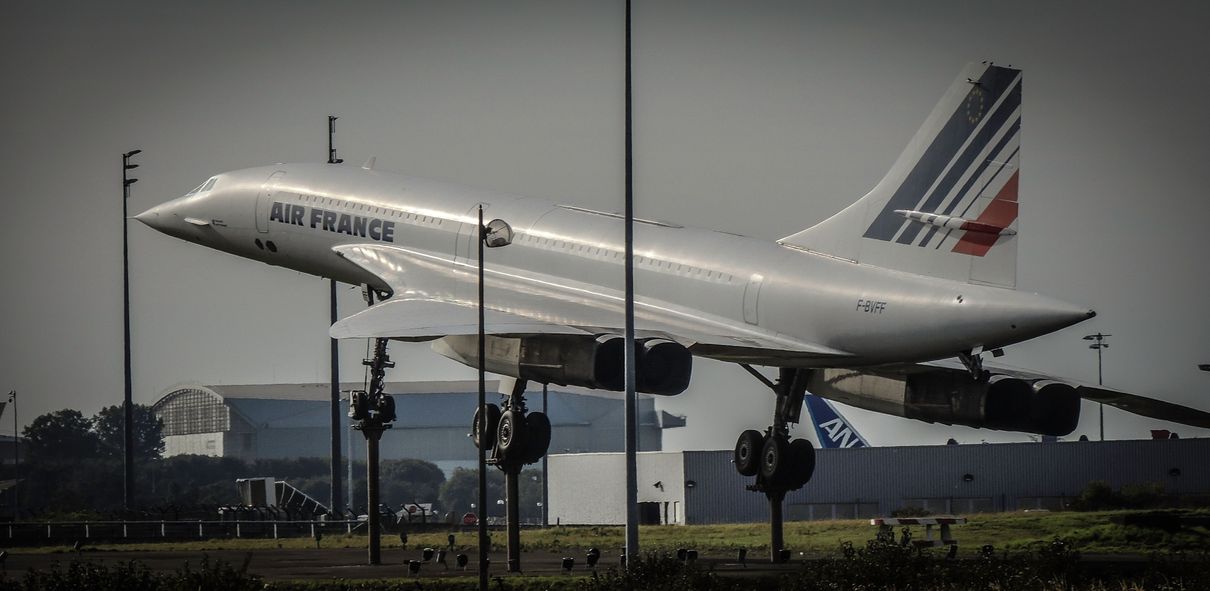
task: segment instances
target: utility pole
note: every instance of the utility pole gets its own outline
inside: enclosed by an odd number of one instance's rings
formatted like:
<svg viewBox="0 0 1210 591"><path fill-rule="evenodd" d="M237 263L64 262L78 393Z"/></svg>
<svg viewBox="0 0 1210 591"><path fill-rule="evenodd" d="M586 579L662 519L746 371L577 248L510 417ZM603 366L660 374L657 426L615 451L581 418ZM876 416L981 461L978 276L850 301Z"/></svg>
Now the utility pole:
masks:
<svg viewBox="0 0 1210 591"><path fill-rule="evenodd" d="M1103 374L1102 351L1110 346L1104 340L1113 335L1099 333L1084 336L1082 340L1093 341L1088 348L1097 350L1098 370L1098 386L1103 385ZM1104 422L1104 404L1099 404L1100 441L1105 441Z"/></svg>
<svg viewBox="0 0 1210 591"><path fill-rule="evenodd" d="M542 505L541 516L543 528L549 526L548 517L548 499L549 491L548 486L549 482L548 475L548 454L543 454L542 459ZM550 413L548 405L548 384L542 383L542 412L549 417Z"/></svg>
<svg viewBox="0 0 1210 591"><path fill-rule="evenodd" d="M141 152L140 148L123 153L123 199L122 222L123 233L124 345L123 462L123 508L128 511L133 508L134 486L134 468L133 449L134 445L131 361L130 313L129 267L128 260L128 230L127 219L130 188L138 179L129 177L128 172L140 165L130 163L130 159Z"/></svg>
<svg viewBox="0 0 1210 591"><path fill-rule="evenodd" d="M330 506L332 511L343 515L343 506L341 476L341 426L340 411L341 401L339 367L339 348L337 339L330 338L330 370L331 380L330 403L330 426L331 434L330 457ZM335 130L334 123L337 117L328 115L328 164L337 164L344 161L337 158L333 143ZM335 279L330 279L329 296L330 325L338 322L337 283Z"/></svg>
<svg viewBox="0 0 1210 591"><path fill-rule="evenodd" d="M625 393L624 405L625 451L625 496L626 510L625 533L625 556L628 569L639 553L637 486L637 432L636 359L634 327L633 210L633 148L632 125L631 6L631 0L627 0L625 19L625 205L625 320L624 343Z"/></svg>
<svg viewBox="0 0 1210 591"><path fill-rule="evenodd" d="M487 485L486 446L483 442L487 440L487 435L484 431L484 425L488 424L487 415L485 377L485 313L484 290L484 246L483 207L481 203L478 207L477 245L478 267L478 354L477 358L478 406L477 422L481 422L477 427L480 431L480 438L477 447L478 475L477 502L478 506L477 519L479 591L488 591L488 538L486 522L487 504Z"/></svg>
<svg viewBox="0 0 1210 591"><path fill-rule="evenodd" d="M12 488L13 492L13 518L15 522L19 517L19 495L18 488L20 480L19 475L19 439L17 409L17 395L16 390L9 391L9 401L11 402L14 428L14 483Z"/></svg>

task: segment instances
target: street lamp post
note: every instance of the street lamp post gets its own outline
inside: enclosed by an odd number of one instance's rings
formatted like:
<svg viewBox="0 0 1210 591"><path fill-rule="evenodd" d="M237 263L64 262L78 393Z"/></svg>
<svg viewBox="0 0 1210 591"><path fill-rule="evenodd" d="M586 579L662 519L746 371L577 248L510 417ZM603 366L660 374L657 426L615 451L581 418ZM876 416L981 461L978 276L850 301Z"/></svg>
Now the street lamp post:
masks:
<svg viewBox="0 0 1210 591"><path fill-rule="evenodd" d="M330 374L330 430L331 434L330 449L330 505L333 512L341 513L344 502L342 498L341 467L341 432L340 405L341 407L339 348L338 339L329 338ZM338 164L344 161L337 157L334 145L335 121L338 117L328 115L328 164ZM329 316L330 324L335 324L339 319L337 295L337 283L335 279L329 279Z"/></svg>
<svg viewBox="0 0 1210 591"><path fill-rule="evenodd" d="M1102 356L1102 350L1108 348L1108 344L1104 341L1112 335L1099 333L1084 336L1082 340L1093 341L1088 348L1097 350L1098 370L1098 385L1103 385ZM1104 404L1099 404L1099 414L1100 440L1105 441L1104 424Z"/></svg>
<svg viewBox="0 0 1210 591"><path fill-rule="evenodd" d="M625 198L624 234L625 250L624 272L625 298L624 345L625 395L624 399L625 513L625 555L628 561L627 568L632 564L631 559L637 557L639 548L637 488L637 413L635 336L633 246L633 171L631 23L632 8L631 1L627 0L625 10Z"/></svg>
<svg viewBox="0 0 1210 591"><path fill-rule="evenodd" d="M484 288L484 247L496 248L511 244L513 236L512 227L502 220L495 219L485 226L483 220L483 204L478 205L477 239L478 271L478 354L477 362L478 382L478 403L477 422L487 423L486 393L485 386L485 311ZM488 539L486 519L487 505L487 484L486 445L482 444L489 439L480 426L475 425L481 434L478 446L478 506L483 514L478 516L479 590L488 591Z"/></svg>
<svg viewBox="0 0 1210 591"><path fill-rule="evenodd" d="M132 395L129 277L128 252L128 234L127 219L130 188L138 179L129 177L128 172L140 165L130 163L130 159L141 152L140 148L123 153L123 213L122 217L123 237L124 336L124 379L123 426L123 507L127 510L132 509L134 492L133 457L133 418Z"/></svg>
<svg viewBox="0 0 1210 591"><path fill-rule="evenodd" d="M17 405L17 395L16 390L9 391L9 398L12 408L14 431L14 483L12 488L13 492L13 520L16 521L19 517L19 503L18 488L20 480L19 475L19 439L18 428Z"/></svg>
<svg viewBox="0 0 1210 591"><path fill-rule="evenodd" d="M548 485L549 480L548 475L548 454L543 454L542 459L542 500L539 504L541 511L541 523L543 527L548 527L548 511L547 507L549 490ZM549 417L548 396L548 385L544 383L542 386L542 412Z"/></svg>

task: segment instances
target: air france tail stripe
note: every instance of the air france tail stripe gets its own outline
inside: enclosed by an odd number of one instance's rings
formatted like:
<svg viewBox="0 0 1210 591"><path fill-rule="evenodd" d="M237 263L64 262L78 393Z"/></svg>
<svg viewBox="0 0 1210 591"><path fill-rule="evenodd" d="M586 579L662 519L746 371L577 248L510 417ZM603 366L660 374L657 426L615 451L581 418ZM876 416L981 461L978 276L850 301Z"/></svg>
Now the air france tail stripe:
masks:
<svg viewBox="0 0 1210 591"><path fill-rule="evenodd" d="M1018 204L1017 200L1019 171L1015 171L1009 180L976 220L979 223L1000 227L1006 227L1016 220L1018 213ZM1000 236L979 232L966 232L954 247L952 252L984 257Z"/></svg>
<svg viewBox="0 0 1210 591"><path fill-rule="evenodd" d="M980 196L986 191L988 186L996 180L1015 157L1019 151L1019 145L1009 156L1005 161L1001 162L1000 166L988 181L980 189L978 193ZM944 236L936 244L935 249L939 249L944 245L946 240L950 237L952 230L947 230ZM972 200L957 217L963 217L967 214L976 201ZM1017 170L1014 166L1014 171Z"/></svg>
<svg viewBox="0 0 1210 591"><path fill-rule="evenodd" d="M893 212L897 209L916 210L921 196L933 183L967 141L971 133L984 117L973 118L968 113L968 102L982 95L982 100L997 104L1018 78L1019 71L992 66L987 69L961 102L881 211L863 235L867 238L891 241L905 222L904 218Z"/></svg>
<svg viewBox="0 0 1210 591"><path fill-rule="evenodd" d="M956 217L964 217L969 210L987 188L999 175L1004 168L1019 151L1019 145L1014 145L1012 152L1007 158L999 157L1011 142L1015 144L1020 126L1020 118L1016 118L1011 127L990 154L983 160L958 193L958 198L953 199L940 213L944 215L953 215L953 211L960 204L965 203L964 210ZM971 191L972 185L981 178L992 163L998 163L999 167L983 185L978 191ZM929 246L934 236L941 228L930 228L928 233L919 244L924 247ZM946 231L945 238L950 234Z"/></svg>
<svg viewBox="0 0 1210 591"><path fill-rule="evenodd" d="M987 189L1001 174L1010 163L1014 162L1015 157L1019 152L1020 148L1018 145L1009 156L1002 162L1000 167L996 172L980 190L978 194L982 195ZM971 200L959 215L959 217L965 217L976 202ZM1013 173L1019 172L1019 168L1013 166Z"/></svg>
<svg viewBox="0 0 1210 591"><path fill-rule="evenodd" d="M1015 144L1011 153L1015 154L1019 148L1019 133L1021 120L1018 116L1010 126L1008 130L995 147L980 164L977 170L968 180L959 193L961 197L950 202L944 209L942 213L949 216L956 209L959 204L966 203L964 212L968 211L970 206L986 189L986 184L977 192L970 192L971 186L980 179L989 166L997 161L1003 168L1004 164L1011 161L1011 157L1002 159L1000 157L1010 144Z"/></svg>
<svg viewBox="0 0 1210 591"><path fill-rule="evenodd" d="M1017 112L1021 96L1021 84L1016 84L1005 101L995 110L982 128L961 154L932 193L925 199L923 204L914 208L919 211L933 212L938 208L945 197L962 176L968 171L978 155L989 145L993 137L1002 130L1011 115ZM925 226L910 223L897 240L901 244L911 244Z"/></svg>
<svg viewBox="0 0 1210 591"><path fill-rule="evenodd" d="M1009 91L1002 103L995 104L984 120L985 125L977 129L958 157L921 199L918 210L933 213L951 212L960 203L978 196L969 192L970 187L979 180L989 164L1015 136L1020 124L1020 91ZM914 244L923 247L928 245L927 239L917 241L923 228L918 224L907 224L895 240L900 244ZM1006 112L1010 121L1007 125L1003 123ZM964 184L960 189L954 190L957 183ZM1011 104L1010 98L1016 98L1015 105ZM1007 111L999 108L1006 107Z"/></svg>

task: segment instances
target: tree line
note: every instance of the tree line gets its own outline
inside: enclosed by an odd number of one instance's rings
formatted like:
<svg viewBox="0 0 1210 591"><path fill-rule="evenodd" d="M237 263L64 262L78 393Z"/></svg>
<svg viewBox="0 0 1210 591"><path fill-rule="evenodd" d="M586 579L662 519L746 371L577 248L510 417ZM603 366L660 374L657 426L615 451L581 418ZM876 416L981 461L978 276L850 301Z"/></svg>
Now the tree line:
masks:
<svg viewBox="0 0 1210 591"><path fill-rule="evenodd" d="M90 418L71 408L39 416L23 430L26 457L16 474L12 465L3 466L3 479L19 478L17 500L22 518L102 518L123 516L123 414L120 406L110 406ZM171 514L213 512L219 507L240 504L235 481L239 478L270 477L284 480L326 506L330 496L330 458L261 459L249 462L234 458L193 455L163 456L165 448L162 423L149 406L134 404L135 503L139 511ZM380 501L397 512L405 504L431 502L441 519L461 517L477 499L477 471L456 468L448 479L434 463L418 459L387 460L380 463ZM520 479L522 519L540 519L542 476L541 470L525 470ZM366 512L366 463L354 462L353 501L346 500L347 507L360 514ZM503 515L504 479L501 471L491 468L488 483L488 515ZM12 508L13 492L4 495L5 504Z"/></svg>

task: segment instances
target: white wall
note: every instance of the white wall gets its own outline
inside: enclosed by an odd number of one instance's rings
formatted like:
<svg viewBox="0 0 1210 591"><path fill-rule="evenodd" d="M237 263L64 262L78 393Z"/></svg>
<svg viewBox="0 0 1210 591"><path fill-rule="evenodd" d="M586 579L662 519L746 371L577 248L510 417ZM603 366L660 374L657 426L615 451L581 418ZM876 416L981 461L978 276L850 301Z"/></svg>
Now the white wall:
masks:
<svg viewBox="0 0 1210 591"><path fill-rule="evenodd" d="M551 523L598 525L620 525L625 523L625 476L624 453L590 453L586 454L553 454L549 456L549 519ZM660 502L662 515L667 502L667 518L670 523L684 524L684 456L678 452L644 452L638 454L638 502ZM661 482L662 488L654 485Z"/></svg>
<svg viewBox="0 0 1210 591"><path fill-rule="evenodd" d="M189 454L222 457L224 448L224 433L205 433L201 434L177 435L165 436L165 450L162 456L167 457Z"/></svg>

